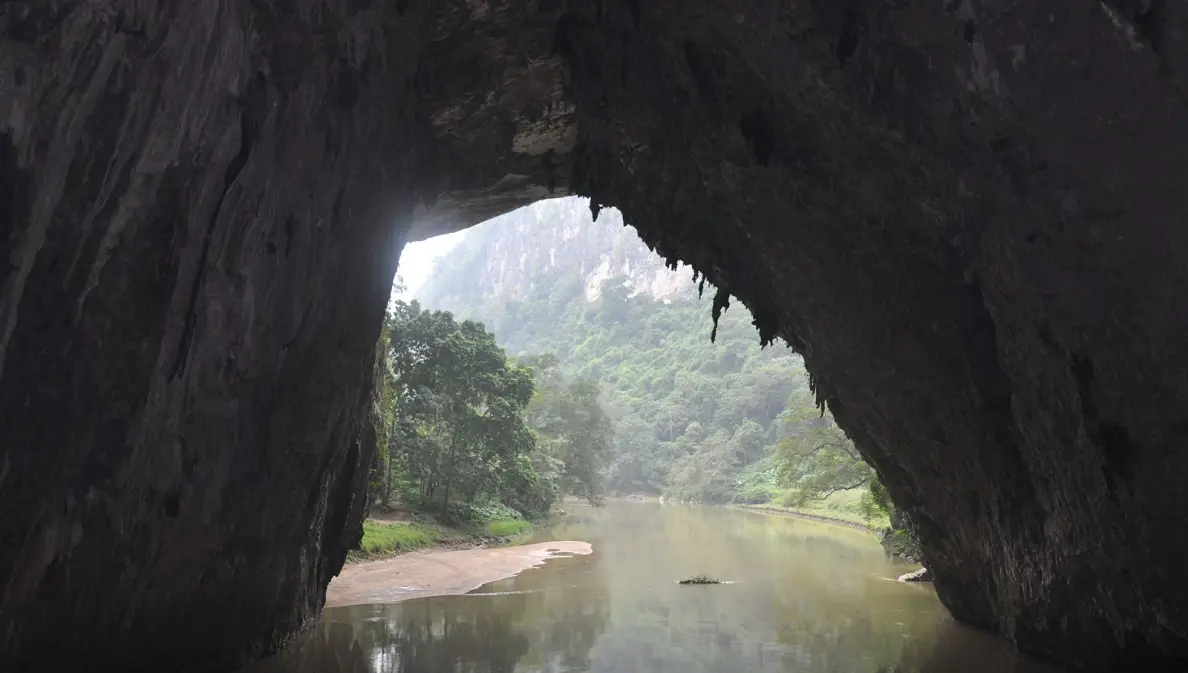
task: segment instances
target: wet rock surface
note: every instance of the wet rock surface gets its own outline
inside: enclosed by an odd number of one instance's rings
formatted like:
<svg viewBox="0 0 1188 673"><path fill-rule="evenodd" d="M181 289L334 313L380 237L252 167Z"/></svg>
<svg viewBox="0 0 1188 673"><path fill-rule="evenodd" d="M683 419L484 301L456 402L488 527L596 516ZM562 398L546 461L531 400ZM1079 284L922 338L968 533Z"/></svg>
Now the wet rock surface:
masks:
<svg viewBox="0 0 1188 673"><path fill-rule="evenodd" d="M0 541L0 669L37 670L86 661L90 670L125 667L226 668L277 646L314 616L360 527L362 485L373 453L364 421L374 346L401 243L468 225L535 199L577 192L617 208L661 254L686 261L751 308L764 339L781 337L804 355L818 392L873 463L914 526L940 597L960 620L1007 634L1026 650L1085 669L1173 667L1188 659L1188 586L1178 569L1188 546L1179 518L1188 507L1185 405L1188 261L1188 110L1181 87L1186 19L1177 3L1075 0L568 2L202 0L152 3L11 2L0 7L0 260Z"/></svg>
<svg viewBox="0 0 1188 673"><path fill-rule="evenodd" d="M933 578L930 571L926 568L920 568L921 569L901 575L897 578L897 581L904 582L931 582Z"/></svg>

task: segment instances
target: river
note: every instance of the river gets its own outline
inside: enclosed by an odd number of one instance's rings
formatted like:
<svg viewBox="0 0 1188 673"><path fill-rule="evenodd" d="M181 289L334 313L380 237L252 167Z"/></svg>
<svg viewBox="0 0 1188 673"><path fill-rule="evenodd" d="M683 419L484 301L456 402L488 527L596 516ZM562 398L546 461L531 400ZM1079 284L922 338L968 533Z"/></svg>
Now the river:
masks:
<svg viewBox="0 0 1188 673"><path fill-rule="evenodd" d="M593 544L593 555L561 558L464 595L413 599L392 605L363 605L327 609L321 623L285 651L245 670L256 673L483 673L592 671L598 673L734 673L757 672L855 673L1049 673L1056 671L1022 656L998 638L958 625L948 616L929 585L898 583L893 578L913 567L889 562L871 535L830 524L726 508L613 501L600 508L576 506L540 539L586 540ZM722 579L724 584L699 586L679 585L676 580L699 574Z"/></svg>

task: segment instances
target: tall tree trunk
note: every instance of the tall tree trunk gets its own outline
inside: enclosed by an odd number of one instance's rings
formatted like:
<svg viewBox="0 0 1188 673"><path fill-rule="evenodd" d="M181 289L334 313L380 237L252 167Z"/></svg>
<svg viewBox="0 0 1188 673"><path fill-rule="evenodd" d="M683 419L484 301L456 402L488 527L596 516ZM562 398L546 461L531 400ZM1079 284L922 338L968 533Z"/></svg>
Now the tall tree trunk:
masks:
<svg viewBox="0 0 1188 673"><path fill-rule="evenodd" d="M453 481L454 463L453 457L454 453L454 446L452 441L446 468L445 481L445 485L442 502L442 512L446 511L448 504Z"/></svg>
<svg viewBox="0 0 1188 673"><path fill-rule="evenodd" d="M385 453L386 471L384 482L384 488L383 503L385 507L390 507L392 490L392 471L393 453L392 448L393 444L391 436L391 426L385 415L386 445L384 449Z"/></svg>

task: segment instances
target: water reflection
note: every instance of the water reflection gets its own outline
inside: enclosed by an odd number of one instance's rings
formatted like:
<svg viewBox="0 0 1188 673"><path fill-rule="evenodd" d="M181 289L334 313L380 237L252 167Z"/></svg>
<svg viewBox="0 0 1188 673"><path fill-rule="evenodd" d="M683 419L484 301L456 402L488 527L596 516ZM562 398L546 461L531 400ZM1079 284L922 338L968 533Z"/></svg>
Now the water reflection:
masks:
<svg viewBox="0 0 1188 673"><path fill-rule="evenodd" d="M389 605L366 605L327 609L321 625L280 655L249 669L252 673L419 673L445 671L461 673L502 673L517 670L551 671L589 671L591 649L605 628L610 612L605 582L600 580L598 564L576 567L584 557L553 559L548 577L535 570L488 586L465 596L430 597Z"/></svg>
<svg viewBox="0 0 1188 673"><path fill-rule="evenodd" d="M598 509L578 508L548 533L556 539L585 539L594 543L594 555L560 559L465 596L425 598L387 606L358 606L328 610L322 624L283 653L250 669L251 673L450 673L530 671L551 672L569 671L675 673L717 672L908 673L1052 673L1048 669L1018 655L998 639L958 626L947 616L928 587L890 581L905 568L889 564L877 544L864 534L814 523L716 508L620 503ZM733 581L719 586L679 586L674 580L700 572Z"/></svg>

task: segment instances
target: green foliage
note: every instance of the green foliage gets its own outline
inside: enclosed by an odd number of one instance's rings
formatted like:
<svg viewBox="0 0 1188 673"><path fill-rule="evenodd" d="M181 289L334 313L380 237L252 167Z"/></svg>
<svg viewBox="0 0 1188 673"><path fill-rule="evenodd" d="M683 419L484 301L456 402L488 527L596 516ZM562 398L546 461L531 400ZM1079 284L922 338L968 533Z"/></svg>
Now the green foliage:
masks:
<svg viewBox="0 0 1188 673"><path fill-rule="evenodd" d="M869 483L867 491L863 495L861 501L861 510L866 519L873 520L883 517L890 519L893 511L893 506L888 493L876 475Z"/></svg>
<svg viewBox="0 0 1188 673"><path fill-rule="evenodd" d="M784 348L761 349L745 311L726 312L721 318L716 343L709 342L711 324L708 302L699 301L693 286L666 302L626 291L622 277L605 280L598 298L587 302L579 276L568 281L558 268L548 271L555 292L543 294L549 284L540 278L529 295L515 299L490 295L454 294L447 300L462 313L494 324L500 341L523 364L537 371L538 393L529 407L529 421L543 447L567 463L564 492L596 500L602 489L617 494L663 494L682 501L727 502L758 498L755 488L745 494L738 477L749 466L771 454L780 432L779 419L791 391L807 384L800 358ZM452 277L470 274L450 266L430 284L447 284ZM537 362L533 353L555 353L555 362ZM560 301L556 287L578 287ZM576 445L582 447L576 454L563 447ZM575 264L564 269L571 272L582 268Z"/></svg>
<svg viewBox="0 0 1188 673"><path fill-rule="evenodd" d="M836 424L828 412L816 408L808 391L802 389L794 392L789 399L784 420L785 436L776 447L776 462L780 482L792 489L785 497L784 503L789 506L800 506L811 500L820 500L838 492L851 490L866 486L874 475L873 470L863 459L852 442Z"/></svg>
<svg viewBox="0 0 1188 673"><path fill-rule="evenodd" d="M395 378L389 358L389 344L391 328L391 320L385 320L376 350L374 377L374 394L372 400L373 405L370 411L375 430L377 450L375 460L369 476L369 492L378 495L381 505L386 508L390 506L394 480L398 477L390 453L396 425L395 408ZM398 276L397 284L401 283Z"/></svg>
<svg viewBox="0 0 1188 673"><path fill-rule="evenodd" d="M603 473L613 446L613 423L599 401L600 389L597 383L585 379L567 380L555 355L551 353L521 358L518 362L532 370L536 384L536 391L526 411L527 424L535 431L540 454L554 462L536 466L536 473L559 471L555 482L562 493L580 496L594 504L600 500L603 488Z"/></svg>
<svg viewBox="0 0 1188 673"><path fill-rule="evenodd" d="M390 474L400 474L404 501L445 512L455 502L520 501L537 482L530 457L536 448L533 435L524 422L524 411L534 391L530 370L508 364L503 351L482 324L471 321L456 322L450 313L422 310L418 303L394 302L388 317L386 359L390 372L392 422L388 435L386 458ZM382 497L386 497L396 486L390 479ZM536 503L545 511L553 501Z"/></svg>
<svg viewBox="0 0 1188 673"><path fill-rule="evenodd" d="M794 508L800 505L804 502L804 496L798 491L790 490L783 493L783 495L779 498L779 502L783 507Z"/></svg>
<svg viewBox="0 0 1188 673"><path fill-rule="evenodd" d="M741 492L737 502L750 505L765 504L770 502L781 495L779 488L773 485L761 484L756 484L745 487Z"/></svg>
<svg viewBox="0 0 1188 673"><path fill-rule="evenodd" d="M359 549L351 555L353 561L415 550L432 545L438 541L439 535L433 528L414 523L381 523L369 521L363 523L363 538Z"/></svg>
<svg viewBox="0 0 1188 673"><path fill-rule="evenodd" d="M500 519L487 523L484 529L489 535L502 538L510 538L526 534L532 532L534 528L531 523L522 519Z"/></svg>
<svg viewBox="0 0 1188 673"><path fill-rule="evenodd" d="M583 379L567 379L558 368L556 357L548 354L523 359L523 364L511 364L482 323L456 320L450 312L423 310L418 302L392 302L376 361L376 404L373 414L380 451L371 475L371 493L386 506L393 493L413 508L438 511L446 520L483 524L493 520L544 516L563 494L576 494L595 503L602 494L603 472L613 445L612 421L600 404L599 384ZM491 506L502 507L502 513L476 513L475 509Z"/></svg>
<svg viewBox="0 0 1188 673"><path fill-rule="evenodd" d="M921 555L918 542L910 528L891 527L883 530L882 542L884 549L890 554L912 562L920 562Z"/></svg>
<svg viewBox="0 0 1188 673"><path fill-rule="evenodd" d="M468 527L482 527L493 521L509 519L522 519L521 513L511 507L498 503L477 504L461 502L455 502L450 505L447 513L450 520L455 523Z"/></svg>
<svg viewBox="0 0 1188 673"><path fill-rule="evenodd" d="M835 492L827 497L802 502L797 491L788 491L764 506L779 510L786 510L792 513L823 517L860 525L876 530L888 527L890 523L887 517L878 513L872 514L863 508L866 489L854 489Z"/></svg>
<svg viewBox="0 0 1188 673"><path fill-rule="evenodd" d="M726 310L719 318L714 342L712 313L726 306L712 286L703 302L693 282L674 287L661 262L628 228L589 220L588 203L554 199L473 228L417 293L425 302L486 323L519 364L534 370L536 392L525 413L538 447L519 473L517 508L527 511L555 498L554 488L595 501L602 493L660 495L683 501L760 503L793 486L802 502L862 480L864 465L831 420L821 420L808 391L807 375L800 358L782 346L763 348L746 309ZM833 432L848 445L812 453L813 436ZM669 287L660 298L651 293L660 286Z"/></svg>
<svg viewBox="0 0 1188 673"><path fill-rule="evenodd" d="M447 516L450 521L464 529L479 530L487 535L506 538L524 534L533 531L533 525L524 519L521 511L500 503L475 504L460 502L454 502L449 506Z"/></svg>
<svg viewBox="0 0 1188 673"><path fill-rule="evenodd" d="M528 517L539 518L547 515L553 503L559 501L562 495L561 484L564 466L560 461L538 449L530 455L518 457L515 469L509 472L506 482L507 487L503 502Z"/></svg>

